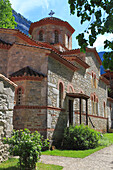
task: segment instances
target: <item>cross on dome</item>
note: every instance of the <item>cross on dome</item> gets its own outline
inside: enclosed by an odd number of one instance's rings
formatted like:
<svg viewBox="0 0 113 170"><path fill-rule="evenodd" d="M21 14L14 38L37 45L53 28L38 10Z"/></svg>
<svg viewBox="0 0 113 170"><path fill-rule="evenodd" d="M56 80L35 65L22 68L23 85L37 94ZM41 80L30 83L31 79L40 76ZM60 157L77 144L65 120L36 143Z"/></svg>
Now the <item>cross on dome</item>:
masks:
<svg viewBox="0 0 113 170"><path fill-rule="evenodd" d="M50 15L51 17L56 13L51 10L49 14L47 15Z"/></svg>

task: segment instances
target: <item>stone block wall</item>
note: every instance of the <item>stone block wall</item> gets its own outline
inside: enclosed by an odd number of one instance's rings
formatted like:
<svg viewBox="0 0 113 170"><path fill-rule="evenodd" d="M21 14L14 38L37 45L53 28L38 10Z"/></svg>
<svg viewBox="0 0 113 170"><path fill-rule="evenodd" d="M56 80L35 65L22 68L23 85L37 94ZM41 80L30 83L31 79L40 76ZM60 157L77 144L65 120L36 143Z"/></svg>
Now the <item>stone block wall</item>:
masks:
<svg viewBox="0 0 113 170"><path fill-rule="evenodd" d="M79 112L79 99L76 99L70 98L65 94L68 93L79 93L81 92L91 97L91 95L94 94L98 97L98 113L92 113L92 109L91 98L88 101L88 113L94 125L96 130L103 132L106 132L107 130L109 113L109 106L107 106L107 87L105 83L100 80L99 75L99 64L94 54L92 53L88 53L86 59L87 63L91 66L87 69L83 68L83 67L76 63L73 63L79 68L78 70L74 72L66 67L64 65L50 57L48 60L48 106L54 107L53 108L53 110L48 112L47 126L48 128L48 136L52 137L52 135L56 134L56 139L58 136L58 134L61 133L66 126L69 126L69 108L68 104L69 99L73 100L73 125L79 124L79 114L75 114L76 111ZM63 104L62 108L59 108L59 82L63 82ZM92 85L92 70L96 75L96 79L97 87L93 86ZM86 122L85 117L85 109L86 111L85 105L85 101L83 101L83 110L84 114L82 117L82 121L85 125ZM93 128L90 122L89 120L89 126ZM105 103L105 111L104 108L104 101ZM64 109L64 112L62 112L62 109ZM60 117L60 121L58 121L59 119ZM59 133L55 133L55 132L59 132ZM63 123L58 123L61 122Z"/></svg>
<svg viewBox="0 0 113 170"><path fill-rule="evenodd" d="M89 127L94 129L102 133L108 132L107 131L107 127L108 129L107 125L108 127L108 119L103 117L92 115L88 115L88 125ZM79 125L80 123L80 114L76 112L75 113L75 125ZM81 122L82 120L82 124L86 125L86 114L82 114L81 116L82 118Z"/></svg>
<svg viewBox="0 0 113 170"><path fill-rule="evenodd" d="M11 44L15 42L17 43L28 44L30 43L28 43L24 40L23 39L22 37L21 39L22 34L25 39L26 35L25 37L22 32L21 34L18 30L1 28L0 31L0 39L8 43L12 43Z"/></svg>
<svg viewBox="0 0 113 170"><path fill-rule="evenodd" d="M108 114L108 125L109 129L112 129L113 131L113 99L108 97L107 102L107 106L106 110Z"/></svg>
<svg viewBox="0 0 113 170"><path fill-rule="evenodd" d="M68 29L63 26L55 25L51 24L47 24L47 25L40 26L36 28L34 28L32 34L32 38L37 41L39 41L39 31L42 30L43 32L43 37L44 41L43 39L44 42L55 43L54 32L56 30L58 31L59 35L59 42L65 46L66 46L66 35L70 37L69 40L69 48L71 51L72 47L72 38L71 33Z"/></svg>
<svg viewBox="0 0 113 170"><path fill-rule="evenodd" d="M10 137L11 133L13 129L13 115L14 99L14 93L16 85L2 75L0 73L0 162L6 160L8 157L8 153L7 151L8 145L4 144L3 143L2 141L3 137Z"/></svg>
<svg viewBox="0 0 113 170"><path fill-rule="evenodd" d="M42 48L42 49L37 48L39 47L35 47L24 45L17 45L15 44L9 51L9 56L8 67L7 74L8 76L13 73L27 66L29 66L37 71L46 75L47 73L47 63L48 59L47 54L51 52L47 50Z"/></svg>
<svg viewBox="0 0 113 170"><path fill-rule="evenodd" d="M46 77L42 80L35 80L35 76L33 81L33 77L32 76L32 80L24 80L24 78L23 76L23 80L19 80L14 82L18 85L18 88L17 87L16 92L19 87L20 89L21 87L23 92L20 103L19 105L16 104L14 108L14 117L13 119L14 129L22 129L27 128L31 131L39 131L45 137L46 137L47 125L46 121L47 119L47 81ZM17 92L15 95L15 102L17 99Z"/></svg>
<svg viewBox="0 0 113 170"><path fill-rule="evenodd" d="M8 56L8 49L0 49L0 73L6 76L7 76L7 70Z"/></svg>
<svg viewBox="0 0 113 170"><path fill-rule="evenodd" d="M33 131L37 131L42 134L46 139L47 136L46 134L47 130L47 121L46 123L47 118L46 107L45 108L39 107L34 106L34 107L27 106L21 107L23 106L17 106L19 107L15 107L14 112L14 129L19 130L17 129L22 129L26 128L33 132Z"/></svg>

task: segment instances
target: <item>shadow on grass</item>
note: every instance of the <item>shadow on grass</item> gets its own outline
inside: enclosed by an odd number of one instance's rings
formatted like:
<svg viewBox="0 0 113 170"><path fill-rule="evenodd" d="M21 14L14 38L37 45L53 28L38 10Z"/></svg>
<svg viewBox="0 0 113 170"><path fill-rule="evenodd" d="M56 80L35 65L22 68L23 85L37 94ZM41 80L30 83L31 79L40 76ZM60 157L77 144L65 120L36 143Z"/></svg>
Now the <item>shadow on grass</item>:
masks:
<svg viewBox="0 0 113 170"><path fill-rule="evenodd" d="M0 168L0 170L18 170L20 169L14 166L6 168Z"/></svg>

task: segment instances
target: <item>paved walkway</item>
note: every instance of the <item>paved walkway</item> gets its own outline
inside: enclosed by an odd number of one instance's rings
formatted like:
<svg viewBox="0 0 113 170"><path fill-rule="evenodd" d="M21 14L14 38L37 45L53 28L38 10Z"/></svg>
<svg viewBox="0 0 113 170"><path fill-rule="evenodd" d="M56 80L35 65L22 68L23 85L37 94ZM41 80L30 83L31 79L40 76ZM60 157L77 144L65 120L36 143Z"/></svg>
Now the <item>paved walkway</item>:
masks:
<svg viewBox="0 0 113 170"><path fill-rule="evenodd" d="M113 145L110 146L105 148L101 150L94 153L87 157L82 159L80 158L72 158L66 157L54 156L42 155L41 157L41 161L44 163L48 164L52 164L59 165L64 167L63 170L113 170Z"/></svg>

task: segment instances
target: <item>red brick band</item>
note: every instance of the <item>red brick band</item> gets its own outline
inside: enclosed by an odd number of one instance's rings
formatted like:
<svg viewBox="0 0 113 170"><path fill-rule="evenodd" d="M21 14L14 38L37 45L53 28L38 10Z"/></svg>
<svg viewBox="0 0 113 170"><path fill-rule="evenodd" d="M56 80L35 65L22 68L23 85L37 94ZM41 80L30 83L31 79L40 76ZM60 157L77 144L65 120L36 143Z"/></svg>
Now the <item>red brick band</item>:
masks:
<svg viewBox="0 0 113 170"><path fill-rule="evenodd" d="M65 109L59 108L48 106L29 106L25 105L27 106L23 105L21 106L15 106L14 109L45 109L52 110L65 111Z"/></svg>
<svg viewBox="0 0 113 170"><path fill-rule="evenodd" d="M97 118L104 119L109 119L107 118L95 115L89 115L88 113L88 116ZM75 112L75 114L81 114L79 112ZM87 115L84 113L82 113L82 115Z"/></svg>

